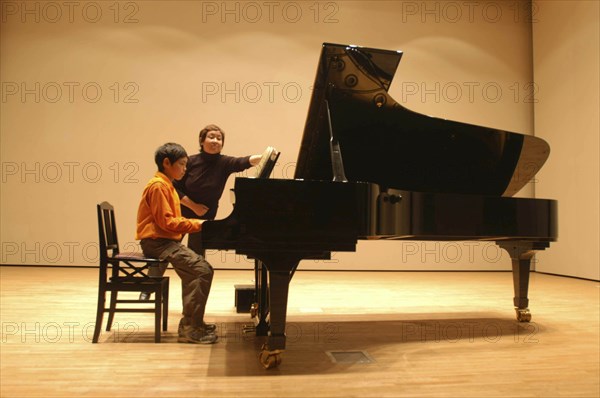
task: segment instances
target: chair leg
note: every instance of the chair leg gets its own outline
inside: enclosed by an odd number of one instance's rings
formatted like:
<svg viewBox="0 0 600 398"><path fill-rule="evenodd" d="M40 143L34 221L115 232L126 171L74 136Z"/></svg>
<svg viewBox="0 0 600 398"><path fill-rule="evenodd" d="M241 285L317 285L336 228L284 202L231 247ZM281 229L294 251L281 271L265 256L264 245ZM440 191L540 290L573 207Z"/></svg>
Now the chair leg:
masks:
<svg viewBox="0 0 600 398"><path fill-rule="evenodd" d="M96 320L94 331L92 343L97 343L101 332L103 316L105 305L105 297L106 291L99 289Z"/></svg>
<svg viewBox="0 0 600 398"><path fill-rule="evenodd" d="M114 290L111 293L109 313L106 329L106 331L110 331L113 323L115 312L117 300L118 291Z"/></svg>
<svg viewBox="0 0 600 398"><path fill-rule="evenodd" d="M160 343L161 337L161 321L162 293L162 289L158 288L155 292L155 343Z"/></svg>
<svg viewBox="0 0 600 398"><path fill-rule="evenodd" d="M169 293L169 280L167 280L163 288L162 300L163 320L162 330L167 332L168 320L168 315Z"/></svg>

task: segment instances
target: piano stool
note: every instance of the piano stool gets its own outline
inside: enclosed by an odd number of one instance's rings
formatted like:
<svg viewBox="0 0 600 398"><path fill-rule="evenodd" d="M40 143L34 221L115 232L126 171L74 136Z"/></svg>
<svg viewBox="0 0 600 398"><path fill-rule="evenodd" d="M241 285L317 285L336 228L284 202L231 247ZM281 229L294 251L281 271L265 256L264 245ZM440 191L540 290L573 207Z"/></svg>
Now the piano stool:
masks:
<svg viewBox="0 0 600 398"><path fill-rule="evenodd" d="M254 301L255 295L255 284L234 284L235 292L235 305L237 313L250 313L251 306Z"/></svg>

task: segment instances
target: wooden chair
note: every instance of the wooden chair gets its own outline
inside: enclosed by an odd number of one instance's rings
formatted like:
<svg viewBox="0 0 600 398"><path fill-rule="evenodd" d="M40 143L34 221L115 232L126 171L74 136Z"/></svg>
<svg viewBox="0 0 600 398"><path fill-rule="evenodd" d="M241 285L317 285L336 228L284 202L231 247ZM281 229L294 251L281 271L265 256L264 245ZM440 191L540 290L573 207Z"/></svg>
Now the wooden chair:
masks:
<svg viewBox="0 0 600 398"><path fill-rule="evenodd" d="M97 209L99 236L99 252L100 256L99 269L99 283L97 313L94 333L92 342L97 344L101 331L103 316L105 312L109 313L106 331L111 331L115 312L146 312L155 314L155 342L159 344L161 337L161 316L162 318L162 330L167 331L169 287L169 277L152 277L147 274L151 267L158 267L161 263L159 259L145 257L140 253L120 253L113 206L107 202L103 202L97 205ZM143 301L136 299L117 299L120 291L135 292L147 291L155 293L153 300ZM106 292L110 292L110 306L106 308ZM154 303L154 308L147 307L148 303ZM138 306L146 304L146 309ZM128 304L123 306L116 305Z"/></svg>

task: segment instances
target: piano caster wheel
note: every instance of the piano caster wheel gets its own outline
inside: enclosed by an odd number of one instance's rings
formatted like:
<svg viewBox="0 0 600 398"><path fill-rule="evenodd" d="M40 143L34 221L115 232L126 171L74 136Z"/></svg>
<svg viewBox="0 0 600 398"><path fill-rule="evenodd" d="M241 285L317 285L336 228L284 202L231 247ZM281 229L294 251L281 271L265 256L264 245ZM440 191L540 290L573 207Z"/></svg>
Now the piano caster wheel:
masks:
<svg viewBox="0 0 600 398"><path fill-rule="evenodd" d="M251 318L255 318L258 314L258 304L256 303L252 303L250 309L250 316Z"/></svg>
<svg viewBox="0 0 600 398"><path fill-rule="evenodd" d="M515 308L517 319L520 322L530 322L531 320L531 314L528 308L523 309Z"/></svg>
<svg viewBox="0 0 600 398"><path fill-rule="evenodd" d="M267 344L263 345L259 354L259 360L261 364L265 369L269 369L274 368L280 365L281 361L281 355L284 350L277 350L269 351Z"/></svg>

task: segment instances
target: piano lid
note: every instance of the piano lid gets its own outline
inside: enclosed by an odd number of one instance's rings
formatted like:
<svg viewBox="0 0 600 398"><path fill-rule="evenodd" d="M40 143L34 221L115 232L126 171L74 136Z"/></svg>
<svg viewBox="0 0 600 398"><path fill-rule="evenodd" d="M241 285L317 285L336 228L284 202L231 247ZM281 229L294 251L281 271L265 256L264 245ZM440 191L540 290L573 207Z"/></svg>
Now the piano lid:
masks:
<svg viewBox="0 0 600 398"><path fill-rule="evenodd" d="M550 147L544 140L536 137L432 117L414 112L402 106L389 96L388 91L403 52L324 43L319 62L295 173L297 179L331 180L333 178L327 103L329 107L333 135L339 145L347 180L376 183L383 187L415 191L512 196L530 181L548 158Z"/></svg>

